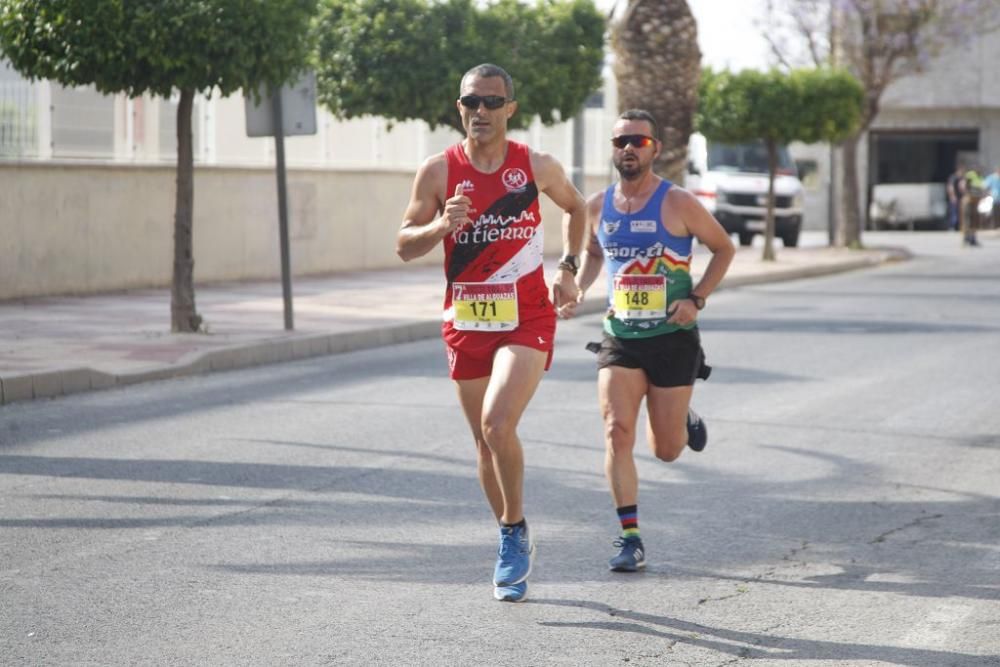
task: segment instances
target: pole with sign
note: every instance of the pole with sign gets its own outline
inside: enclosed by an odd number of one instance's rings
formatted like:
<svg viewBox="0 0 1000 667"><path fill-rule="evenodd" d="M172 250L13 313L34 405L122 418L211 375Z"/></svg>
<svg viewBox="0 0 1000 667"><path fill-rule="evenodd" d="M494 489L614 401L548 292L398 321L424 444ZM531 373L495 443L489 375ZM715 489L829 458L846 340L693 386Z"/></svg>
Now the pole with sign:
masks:
<svg viewBox="0 0 1000 667"><path fill-rule="evenodd" d="M295 82L281 87L277 94L270 88L268 97L261 96L260 104L248 95L245 100L247 136L252 137L273 136L275 141L280 248L285 330L294 329L291 281L290 254L288 222L287 184L284 143L284 136L316 134L316 90L314 73L307 72Z"/></svg>

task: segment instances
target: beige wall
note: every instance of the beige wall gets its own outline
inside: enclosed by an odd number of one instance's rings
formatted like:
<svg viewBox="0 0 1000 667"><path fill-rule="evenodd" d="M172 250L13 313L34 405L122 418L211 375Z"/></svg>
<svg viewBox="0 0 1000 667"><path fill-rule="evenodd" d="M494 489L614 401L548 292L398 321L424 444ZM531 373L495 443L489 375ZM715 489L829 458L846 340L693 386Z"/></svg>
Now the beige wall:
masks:
<svg viewBox="0 0 1000 667"><path fill-rule="evenodd" d="M0 163L0 299L59 294L75 294L169 285L171 279L175 172L174 167L45 163ZM395 251L395 237L414 175L411 171L348 170L343 171L295 169L288 172L290 241L293 273L299 275L401 266ZM196 282L277 278L280 274L275 171L267 168L196 167L195 174L194 236ZM542 197L547 253L558 254L561 249L560 214L547 198ZM435 264L441 261L440 250L416 262ZM599 178L588 181L589 191L604 186Z"/></svg>

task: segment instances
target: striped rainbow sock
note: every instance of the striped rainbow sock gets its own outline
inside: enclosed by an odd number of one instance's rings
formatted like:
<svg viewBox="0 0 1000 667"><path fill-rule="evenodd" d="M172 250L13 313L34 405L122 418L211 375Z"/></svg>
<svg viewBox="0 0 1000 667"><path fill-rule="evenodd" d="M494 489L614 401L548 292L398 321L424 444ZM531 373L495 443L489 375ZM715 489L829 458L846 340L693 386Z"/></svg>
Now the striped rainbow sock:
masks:
<svg viewBox="0 0 1000 667"><path fill-rule="evenodd" d="M621 525L623 538L638 538L640 534L638 526L638 520L637 505L631 505L617 508L617 512Z"/></svg>

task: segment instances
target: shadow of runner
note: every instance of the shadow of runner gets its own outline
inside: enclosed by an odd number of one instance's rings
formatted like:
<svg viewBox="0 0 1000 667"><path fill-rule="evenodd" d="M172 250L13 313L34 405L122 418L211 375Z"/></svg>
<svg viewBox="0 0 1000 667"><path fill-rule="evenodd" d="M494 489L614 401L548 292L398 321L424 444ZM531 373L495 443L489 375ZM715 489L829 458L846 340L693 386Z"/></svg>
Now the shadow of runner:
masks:
<svg viewBox="0 0 1000 667"><path fill-rule="evenodd" d="M777 660L824 661L862 660L915 667L941 667L947 665L966 667L996 667L999 656L986 656L939 650L803 639L758 632L741 631L689 622L676 618L626 610L587 600L530 598L524 604L546 605L589 609L614 619L589 622L540 622L541 626L557 628L576 628L635 633L660 637L670 642L670 648L683 644L726 653L739 658Z"/></svg>

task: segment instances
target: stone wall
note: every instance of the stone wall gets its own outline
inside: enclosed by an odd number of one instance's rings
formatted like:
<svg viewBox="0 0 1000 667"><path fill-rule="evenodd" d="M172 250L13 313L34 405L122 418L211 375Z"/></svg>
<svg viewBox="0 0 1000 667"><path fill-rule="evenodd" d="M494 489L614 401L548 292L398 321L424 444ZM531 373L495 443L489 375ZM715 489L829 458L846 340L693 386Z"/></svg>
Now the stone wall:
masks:
<svg viewBox="0 0 1000 667"><path fill-rule="evenodd" d="M62 294L76 294L166 286L171 284L175 171L173 165L153 166L21 162L0 164L0 299ZM290 245L293 274L298 275L396 267L402 262L395 254L395 240L414 176L412 171L297 169L288 171ZM197 283L279 278L280 262L275 170L266 168L195 167L194 228L195 279ZM543 195L542 200L546 253L557 254L561 251L561 212ZM433 264L442 261L439 250L416 262ZM588 180L588 192L605 186L602 179Z"/></svg>

